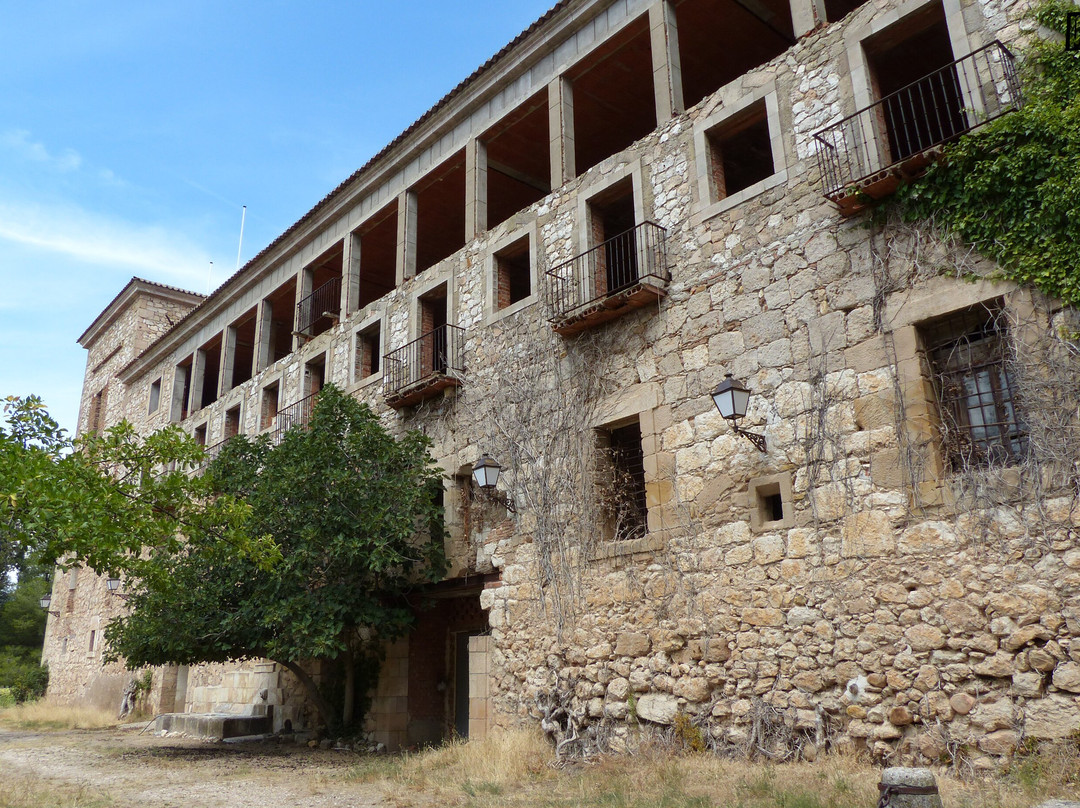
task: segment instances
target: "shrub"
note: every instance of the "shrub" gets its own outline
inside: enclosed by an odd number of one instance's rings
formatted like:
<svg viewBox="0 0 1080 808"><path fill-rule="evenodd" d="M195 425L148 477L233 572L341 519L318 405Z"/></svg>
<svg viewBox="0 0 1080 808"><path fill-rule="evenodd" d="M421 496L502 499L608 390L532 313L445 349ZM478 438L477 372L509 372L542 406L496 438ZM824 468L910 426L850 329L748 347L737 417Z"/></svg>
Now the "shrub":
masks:
<svg viewBox="0 0 1080 808"><path fill-rule="evenodd" d="M14 680L10 689L16 704L20 704L29 701L35 700L44 696L48 685L49 677L48 667L44 665L23 671Z"/></svg>

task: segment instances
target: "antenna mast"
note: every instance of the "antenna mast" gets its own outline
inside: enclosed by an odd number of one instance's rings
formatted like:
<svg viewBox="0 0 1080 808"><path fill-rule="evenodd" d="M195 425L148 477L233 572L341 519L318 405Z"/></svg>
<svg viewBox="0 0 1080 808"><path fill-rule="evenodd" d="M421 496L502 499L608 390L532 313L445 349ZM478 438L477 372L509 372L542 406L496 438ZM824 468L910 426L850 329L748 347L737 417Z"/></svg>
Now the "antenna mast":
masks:
<svg viewBox="0 0 1080 808"><path fill-rule="evenodd" d="M246 217L246 204L242 208L242 218L241 222L240 235L236 265L236 270L239 271L241 262L241 257L244 225Z"/></svg>

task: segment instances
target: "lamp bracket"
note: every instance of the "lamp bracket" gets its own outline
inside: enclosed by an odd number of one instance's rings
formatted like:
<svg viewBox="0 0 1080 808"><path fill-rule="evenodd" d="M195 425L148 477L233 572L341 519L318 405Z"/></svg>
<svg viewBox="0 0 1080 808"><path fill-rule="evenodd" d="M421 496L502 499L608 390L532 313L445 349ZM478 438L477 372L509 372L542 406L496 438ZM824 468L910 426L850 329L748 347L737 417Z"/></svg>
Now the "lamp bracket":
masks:
<svg viewBox="0 0 1080 808"><path fill-rule="evenodd" d="M763 453L767 452L766 438L764 435L744 430L739 427L737 421L732 421L733 429L735 433L744 437L751 441L757 449Z"/></svg>

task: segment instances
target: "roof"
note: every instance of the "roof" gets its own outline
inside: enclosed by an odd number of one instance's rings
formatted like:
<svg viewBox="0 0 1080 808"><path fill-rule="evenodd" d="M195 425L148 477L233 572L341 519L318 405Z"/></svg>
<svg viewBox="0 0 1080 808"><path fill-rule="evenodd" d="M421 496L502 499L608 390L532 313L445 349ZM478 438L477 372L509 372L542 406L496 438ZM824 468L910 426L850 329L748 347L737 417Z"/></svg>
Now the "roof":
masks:
<svg viewBox="0 0 1080 808"><path fill-rule="evenodd" d="M150 353L188 320L196 315L205 307L224 294L227 288L311 221L335 200L346 188L372 169L406 139L482 76L505 58L520 44L541 28L553 17L575 0L558 0L555 5L475 70L375 155L327 194L306 213L206 297L167 332L152 343L128 364L128 369L144 356Z"/></svg>
<svg viewBox="0 0 1080 808"><path fill-rule="evenodd" d="M88 347L105 327L112 322L134 297L141 293L189 303L196 307L207 298L204 295L168 285L133 276L129 281L82 334L78 337L77 342L84 347Z"/></svg>

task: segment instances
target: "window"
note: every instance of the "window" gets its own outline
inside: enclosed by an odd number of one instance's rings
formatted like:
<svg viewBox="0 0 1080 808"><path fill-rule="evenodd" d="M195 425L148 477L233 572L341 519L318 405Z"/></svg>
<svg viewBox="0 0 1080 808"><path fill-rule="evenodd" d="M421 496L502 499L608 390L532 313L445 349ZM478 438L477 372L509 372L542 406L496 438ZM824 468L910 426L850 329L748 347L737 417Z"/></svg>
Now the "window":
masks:
<svg viewBox="0 0 1080 808"><path fill-rule="evenodd" d="M610 475L607 501L603 504L610 519L611 535L613 539L621 541L643 537L647 531L647 509L643 451L640 423L636 420L628 425L603 430L600 435L602 447L606 450L607 467Z"/></svg>
<svg viewBox="0 0 1080 808"><path fill-rule="evenodd" d="M711 197L715 200L727 198L773 175L776 170L773 154L765 100L761 99L706 132L706 138L708 146L711 189Z"/></svg>
<svg viewBox="0 0 1080 808"><path fill-rule="evenodd" d="M89 407L87 431L92 434L100 434L102 430L102 425L104 418L106 388L103 388L93 395Z"/></svg>
<svg viewBox="0 0 1080 808"><path fill-rule="evenodd" d="M152 414L158 410L160 404L161 382L161 378L159 378L151 384L149 392L149 406L148 413Z"/></svg>
<svg viewBox="0 0 1080 808"><path fill-rule="evenodd" d="M95 650L96 634L96 630L91 630L89 637L89 645L88 650L91 654Z"/></svg>
<svg viewBox="0 0 1080 808"><path fill-rule="evenodd" d="M1027 435L1017 408L1016 386L1005 355L1005 346L1008 334L1001 310L996 306L975 306L920 328L938 404L941 434L946 461L951 469L1013 465L1021 460L1027 445Z"/></svg>
<svg viewBox="0 0 1080 808"><path fill-rule="evenodd" d="M264 430L269 428L273 425L278 414L279 406L279 384L276 382L263 389L262 395L260 419L260 429Z"/></svg>
<svg viewBox="0 0 1080 808"><path fill-rule="evenodd" d="M196 427L193 434L195 442L198 446L205 447L207 444L207 424L203 424Z"/></svg>
<svg viewBox="0 0 1080 808"><path fill-rule="evenodd" d="M790 472L781 473L751 480L748 486L751 528L755 532L790 528L794 526L794 519L791 476Z"/></svg>
<svg viewBox="0 0 1080 808"><path fill-rule="evenodd" d="M532 292L529 238L526 236L496 253L494 257L495 282L496 286L495 307L498 310L504 309L528 297Z"/></svg>
<svg viewBox="0 0 1080 808"><path fill-rule="evenodd" d="M227 440L237 435L241 430L241 405L237 405L227 410L225 414L224 422L223 439Z"/></svg>
<svg viewBox="0 0 1080 808"><path fill-rule="evenodd" d="M356 338L354 379L358 381L379 373L381 366L381 324L377 322L358 332Z"/></svg>

